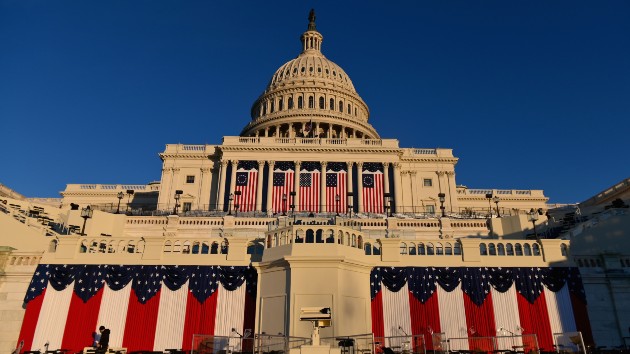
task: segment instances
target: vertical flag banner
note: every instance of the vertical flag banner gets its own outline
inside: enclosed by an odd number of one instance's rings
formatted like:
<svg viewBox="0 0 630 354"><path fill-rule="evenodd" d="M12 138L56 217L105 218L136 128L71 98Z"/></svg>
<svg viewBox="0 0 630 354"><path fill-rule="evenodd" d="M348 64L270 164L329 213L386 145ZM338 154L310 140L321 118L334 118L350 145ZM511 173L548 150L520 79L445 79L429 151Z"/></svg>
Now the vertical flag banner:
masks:
<svg viewBox="0 0 630 354"><path fill-rule="evenodd" d="M493 350L494 344L490 337L499 336L496 342L509 352L516 344L527 352L534 350L554 351L553 332L572 332L579 328L576 303L580 307L585 303L583 287L576 268L447 267L377 267L372 270L370 281L373 331L376 337L397 336L400 328L415 335L424 335L428 347L433 348L432 333L443 332L450 341L451 349L488 352ZM590 329L581 333L586 338L591 338ZM500 338L509 335L517 335L518 337ZM537 341L532 340L535 333Z"/></svg>
<svg viewBox="0 0 630 354"><path fill-rule="evenodd" d="M363 163L362 180L360 183L362 183L363 203L363 210L368 213L384 213L384 180L383 167L381 163Z"/></svg>
<svg viewBox="0 0 630 354"><path fill-rule="evenodd" d="M326 181L326 203L328 212L344 213L346 212L347 198L347 177L346 162L330 162L327 164ZM339 197L339 201L337 201L337 196Z"/></svg>
<svg viewBox="0 0 630 354"><path fill-rule="evenodd" d="M232 327L240 333L254 330L257 273L253 268L244 266L194 266L82 265L43 265L38 266L25 297L26 313L18 341L24 341L23 351L42 349L48 342L51 350L63 348L76 353L93 344L93 335L101 324L111 330L110 347L125 347L128 352L141 351L163 351L168 348L180 348L190 351L193 334L230 335Z"/></svg>
<svg viewBox="0 0 630 354"><path fill-rule="evenodd" d="M235 191L240 191L240 195L235 196L234 201L234 205L239 205L239 210L243 212L247 212L255 210L256 202L258 170L257 169L258 165L256 161L239 161L236 174Z"/></svg>
<svg viewBox="0 0 630 354"><path fill-rule="evenodd" d="M314 212L314 213L319 211L320 182L321 178L321 164L318 162L303 162L301 166L299 186L300 204L297 206L299 211Z"/></svg>
<svg viewBox="0 0 630 354"><path fill-rule="evenodd" d="M273 178L272 203L272 208L274 212L282 212L286 213L289 209L289 206L292 202L290 194L294 189L294 162L276 162L274 167ZM285 195L286 197L286 201L282 200Z"/></svg>

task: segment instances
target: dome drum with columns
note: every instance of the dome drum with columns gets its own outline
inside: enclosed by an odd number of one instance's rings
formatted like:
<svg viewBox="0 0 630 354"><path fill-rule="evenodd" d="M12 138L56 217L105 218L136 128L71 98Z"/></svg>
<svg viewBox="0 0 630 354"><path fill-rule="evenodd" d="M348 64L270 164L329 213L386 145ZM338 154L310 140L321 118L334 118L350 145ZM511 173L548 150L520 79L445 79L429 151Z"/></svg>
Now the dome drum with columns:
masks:
<svg viewBox="0 0 630 354"><path fill-rule="evenodd" d="M380 136L368 122L369 108L357 93L349 77L342 68L325 57L321 51L323 37L316 29L314 11L309 14L309 25L307 31L301 35L302 52L299 56L283 65L276 71L264 92L253 105L251 112L252 121L243 129L241 136L260 137L301 137L352 138L374 139Z"/></svg>

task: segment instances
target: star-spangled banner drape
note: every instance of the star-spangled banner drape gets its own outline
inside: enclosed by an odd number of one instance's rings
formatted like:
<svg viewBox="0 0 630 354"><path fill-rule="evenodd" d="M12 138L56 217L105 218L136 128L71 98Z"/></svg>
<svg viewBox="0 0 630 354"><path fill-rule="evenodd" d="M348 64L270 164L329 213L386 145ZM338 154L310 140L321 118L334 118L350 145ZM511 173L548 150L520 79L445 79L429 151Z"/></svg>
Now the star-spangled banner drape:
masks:
<svg viewBox="0 0 630 354"><path fill-rule="evenodd" d="M36 269L25 297L26 311L18 342L24 340L24 350L41 349L46 342L50 342L50 348L64 348L76 352L92 344L92 334L100 324L112 329L111 346L124 347L131 351L145 350L162 351L167 348L179 348L190 349L193 334L209 334L229 336L233 327L242 334L246 328L253 332L256 307L257 272L252 267L238 266L123 265L65 265L41 264Z"/></svg>
<svg viewBox="0 0 630 354"><path fill-rule="evenodd" d="M247 212L255 210L256 206L257 185L258 179L258 165L257 161L239 161L237 168L235 186L235 192L240 192L240 195L235 195L234 202L234 206L238 205L240 211Z"/></svg>
<svg viewBox="0 0 630 354"><path fill-rule="evenodd" d="M587 345L593 341L586 308L586 298L578 268L561 267L377 267L372 270L370 281L373 334L377 337L399 336L401 328L407 333L425 336L429 350L433 349L431 339L433 333L443 332L447 338L463 338L451 343L453 350L463 350L492 349L492 344L481 341L476 337L492 337L497 335L522 334L536 334L538 344L541 350L553 351L553 333L581 331ZM531 340L518 337L516 345L521 345L527 350L537 350Z"/></svg>

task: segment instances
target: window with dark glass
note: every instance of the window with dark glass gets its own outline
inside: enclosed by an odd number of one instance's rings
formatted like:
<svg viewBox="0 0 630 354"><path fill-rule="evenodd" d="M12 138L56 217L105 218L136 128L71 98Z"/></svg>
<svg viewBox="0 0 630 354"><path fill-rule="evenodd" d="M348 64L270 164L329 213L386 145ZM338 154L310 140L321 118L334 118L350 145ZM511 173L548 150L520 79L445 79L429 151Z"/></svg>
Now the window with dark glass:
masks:
<svg viewBox="0 0 630 354"><path fill-rule="evenodd" d="M300 95L298 98L298 109L302 109L303 107L303 99Z"/></svg>
<svg viewBox="0 0 630 354"><path fill-rule="evenodd" d="M194 183L195 181L195 176L193 175L187 175L186 178L186 183Z"/></svg>

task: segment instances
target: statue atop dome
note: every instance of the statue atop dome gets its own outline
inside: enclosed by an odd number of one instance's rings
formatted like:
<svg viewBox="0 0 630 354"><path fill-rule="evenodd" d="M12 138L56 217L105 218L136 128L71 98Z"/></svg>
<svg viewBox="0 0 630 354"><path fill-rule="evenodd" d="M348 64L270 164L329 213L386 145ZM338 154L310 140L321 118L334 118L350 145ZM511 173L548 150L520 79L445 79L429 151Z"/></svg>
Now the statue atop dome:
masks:
<svg viewBox="0 0 630 354"><path fill-rule="evenodd" d="M308 30L311 31L316 31L316 26L315 22L316 18L315 11L314 9L311 9L309 13L309 18L308 16L309 21Z"/></svg>

